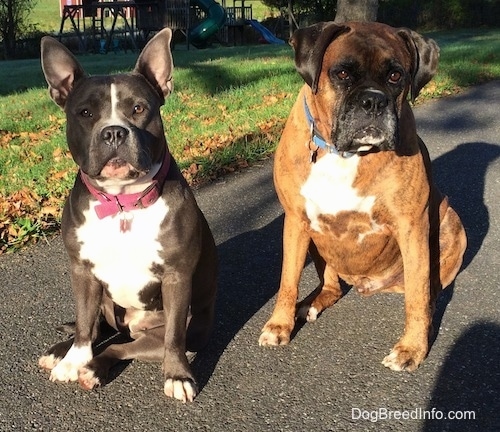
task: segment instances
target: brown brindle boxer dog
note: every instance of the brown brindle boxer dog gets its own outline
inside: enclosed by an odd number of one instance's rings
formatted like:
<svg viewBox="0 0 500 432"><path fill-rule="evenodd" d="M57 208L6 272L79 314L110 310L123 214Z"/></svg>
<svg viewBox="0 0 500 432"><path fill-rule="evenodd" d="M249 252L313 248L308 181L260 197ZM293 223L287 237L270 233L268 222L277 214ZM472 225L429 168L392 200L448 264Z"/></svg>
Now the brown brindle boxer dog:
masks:
<svg viewBox="0 0 500 432"><path fill-rule="evenodd" d="M297 31L290 40L295 52L295 66L305 82L288 119L275 157L274 182L285 213L281 283L274 312L262 331L259 342L263 346L288 344L297 315L313 322L325 308L334 304L342 295L339 278L351 285L361 294L368 295L378 292L405 292L406 330L382 364L394 370L415 370L428 353L432 318L437 293L453 281L461 265L466 243L465 231L459 218L432 181L430 159L425 145L417 135L414 118L407 97L413 100L434 75L437 68L439 49L435 42L407 29L396 29L380 23L320 23ZM320 286L296 307L299 281L308 250L312 257L321 281Z"/></svg>

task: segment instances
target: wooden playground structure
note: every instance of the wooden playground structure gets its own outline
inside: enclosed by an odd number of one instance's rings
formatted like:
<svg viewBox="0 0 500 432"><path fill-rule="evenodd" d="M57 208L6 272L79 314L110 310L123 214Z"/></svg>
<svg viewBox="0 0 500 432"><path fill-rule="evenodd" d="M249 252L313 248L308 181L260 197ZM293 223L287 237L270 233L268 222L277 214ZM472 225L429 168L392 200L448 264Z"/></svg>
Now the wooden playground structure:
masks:
<svg viewBox="0 0 500 432"><path fill-rule="evenodd" d="M229 0L179 0L60 0L60 8L61 22L59 32L60 40L65 34L66 28L78 38L78 52L96 52L105 53L122 49L138 49L148 40L150 34L168 26L175 32L180 32L184 36L187 49L191 46L203 47L211 37L227 45L231 39L235 44L238 38L242 44L245 26L251 26L270 43L284 43L252 18L252 4L245 4L245 0L231 0L229 6Z"/></svg>

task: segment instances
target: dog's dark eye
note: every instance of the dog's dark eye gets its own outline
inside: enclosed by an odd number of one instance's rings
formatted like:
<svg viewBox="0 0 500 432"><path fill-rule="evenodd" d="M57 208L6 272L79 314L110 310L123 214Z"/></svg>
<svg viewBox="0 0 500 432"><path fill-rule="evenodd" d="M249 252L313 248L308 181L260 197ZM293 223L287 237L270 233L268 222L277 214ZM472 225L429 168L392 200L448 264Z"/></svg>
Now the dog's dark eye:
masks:
<svg viewBox="0 0 500 432"><path fill-rule="evenodd" d="M133 109L135 115L136 114L140 114L144 112L144 107L142 105L138 104L136 105L135 105Z"/></svg>
<svg viewBox="0 0 500 432"><path fill-rule="evenodd" d="M344 81L349 79L350 78L350 74L345 70L341 70L337 72L336 75L338 79Z"/></svg>
<svg viewBox="0 0 500 432"><path fill-rule="evenodd" d="M90 118L88 117L93 117L93 114L87 109L83 109L82 111L81 109L80 115L83 117Z"/></svg>
<svg viewBox="0 0 500 432"><path fill-rule="evenodd" d="M388 82L392 84L398 84L402 77L402 74L398 71L394 71L389 74Z"/></svg>

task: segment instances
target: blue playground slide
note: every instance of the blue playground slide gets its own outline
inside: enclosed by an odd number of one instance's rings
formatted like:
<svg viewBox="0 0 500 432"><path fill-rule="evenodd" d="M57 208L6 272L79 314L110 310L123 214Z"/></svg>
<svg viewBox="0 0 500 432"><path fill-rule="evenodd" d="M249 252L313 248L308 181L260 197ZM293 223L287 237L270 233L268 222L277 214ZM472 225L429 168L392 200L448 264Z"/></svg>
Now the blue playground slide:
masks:
<svg viewBox="0 0 500 432"><path fill-rule="evenodd" d="M271 31L259 23L258 21L254 20L247 20L247 23L251 25L255 30L259 32L268 43L273 44L285 44L285 41L276 37Z"/></svg>
<svg viewBox="0 0 500 432"><path fill-rule="evenodd" d="M226 13L224 8L213 0L191 0L191 4L200 8L208 16L196 26L189 31L189 41L196 46L198 45L203 46L203 45L211 35L215 34L224 24L226 20Z"/></svg>

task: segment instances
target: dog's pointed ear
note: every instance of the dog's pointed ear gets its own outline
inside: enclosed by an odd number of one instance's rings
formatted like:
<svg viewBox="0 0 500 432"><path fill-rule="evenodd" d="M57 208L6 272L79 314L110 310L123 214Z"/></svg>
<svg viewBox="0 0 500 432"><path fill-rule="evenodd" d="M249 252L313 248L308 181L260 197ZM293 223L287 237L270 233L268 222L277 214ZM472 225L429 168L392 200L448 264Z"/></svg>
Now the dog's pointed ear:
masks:
<svg viewBox="0 0 500 432"><path fill-rule="evenodd" d="M321 22L314 25L304 28L296 30L290 39L289 43L293 47L295 54L295 65L298 72L304 80L311 88L314 94L316 93L324 55L327 48L333 40L341 34L350 30L348 26L336 24L332 22Z"/></svg>
<svg viewBox="0 0 500 432"><path fill-rule="evenodd" d="M158 92L161 98L166 98L173 90L173 81L172 77L173 67L173 61L170 46L172 36L172 32L170 28L165 28L158 33L147 43L137 61L134 71L143 75L153 86Z"/></svg>
<svg viewBox="0 0 500 432"><path fill-rule="evenodd" d="M424 37L418 33L406 28L401 28L396 31L403 39L411 55L412 61L410 96L412 102L414 102L422 88L433 78L437 71L439 56L439 48L436 42L432 39Z"/></svg>
<svg viewBox="0 0 500 432"><path fill-rule="evenodd" d="M52 99L60 106L64 108L67 98L69 94L78 80L87 75L75 57L65 46L55 39L49 36L44 36L41 41L41 64L44 75L49 87L49 93Z"/></svg>

